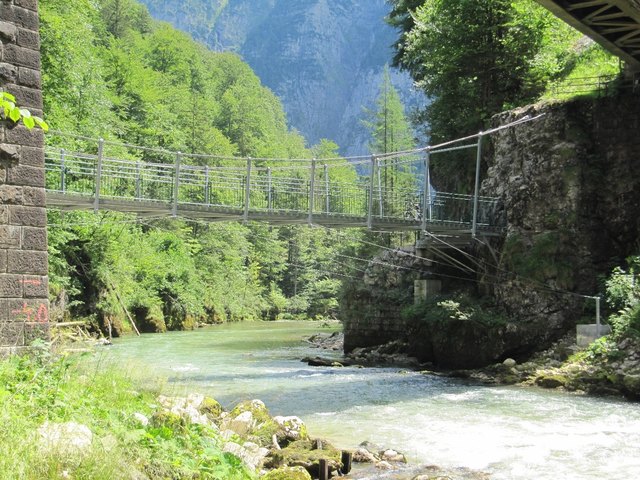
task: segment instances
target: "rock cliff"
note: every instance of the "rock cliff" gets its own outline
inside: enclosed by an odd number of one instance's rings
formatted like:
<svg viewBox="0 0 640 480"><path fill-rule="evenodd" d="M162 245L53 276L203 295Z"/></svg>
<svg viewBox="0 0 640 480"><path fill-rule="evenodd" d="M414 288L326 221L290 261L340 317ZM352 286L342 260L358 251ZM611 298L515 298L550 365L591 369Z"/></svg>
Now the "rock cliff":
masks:
<svg viewBox="0 0 640 480"><path fill-rule="evenodd" d="M551 337L573 325L582 315L593 316L593 303L571 294L597 295L599 276L608 274L612 267L620 264L637 249L640 236L640 177L634 174L640 167L640 95L533 106L504 113L494 119L495 124L503 124L526 115L545 114L542 119L511 129L501 131L493 137L493 153L489 158L488 178L483 185L484 193L503 197L508 226L499 266L504 280L494 290L496 298L503 304L511 316L522 322L537 321L545 323ZM507 275L504 271L517 272L520 276Z"/></svg>
<svg viewBox="0 0 640 480"><path fill-rule="evenodd" d="M428 311L406 312L411 303L411 284L414 278L429 278L433 271L405 273L406 261L401 258L384 260L388 263L399 262L400 270L374 275L380 264L370 266L359 288L353 287L345 310L345 350L399 339L409 342L411 351L422 361L431 361L440 366L458 368L478 367L511 357L522 360L537 350L546 348L581 321L593 323L595 301L584 297L602 293L601 279L640 247L640 176L635 174L640 168L640 94L531 106L500 114L493 119L494 126L506 124L527 115L545 114L541 119L492 135L491 150L485 158L488 167L482 193L502 198L508 226L504 237L493 245L493 253L483 246L474 251L485 267L477 276L479 288L474 293L491 299L490 321L453 310L451 315L434 312L441 305L433 304ZM491 321L491 312L497 305L505 321ZM444 292L451 292L457 285L445 285ZM410 268L421 268L413 261Z"/></svg>
<svg viewBox="0 0 640 480"><path fill-rule="evenodd" d="M169 21L215 50L236 51L247 61L264 83L282 99L291 126L301 132L311 145L323 138L330 138L340 145L343 154L360 154L366 151L369 134L362 124L363 107L372 108L382 80L383 66L391 61L396 32L383 21L390 8L384 0L307 0L292 2L288 0L267 0L259 2L247 0L142 0L156 18ZM394 71L391 79L408 106L423 102L421 95L411 90L411 81L408 76Z"/></svg>

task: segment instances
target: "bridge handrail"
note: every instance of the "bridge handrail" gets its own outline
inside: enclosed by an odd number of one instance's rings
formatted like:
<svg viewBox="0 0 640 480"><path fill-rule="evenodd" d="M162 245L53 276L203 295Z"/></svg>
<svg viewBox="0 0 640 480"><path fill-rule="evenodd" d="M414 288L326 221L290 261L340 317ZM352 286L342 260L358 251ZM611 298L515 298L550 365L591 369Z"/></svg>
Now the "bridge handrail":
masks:
<svg viewBox="0 0 640 480"><path fill-rule="evenodd" d="M175 216L181 205L199 206L230 210L247 218L251 212L262 212L305 215L310 223L315 215L356 218L369 225L374 221L383 221L416 229L424 227L425 222L468 228L474 219L482 227L493 227L491 218L498 205L498 198L447 192L434 192L429 202L416 185L397 185L388 188L380 185L379 169L385 167L384 162L366 161L370 168L368 174L353 182L331 180L328 168L313 168L323 164L312 163L303 171L300 166L277 168L251 166L251 160L247 160L247 168L201 165L181 162L185 159L176 153L176 163L162 163L148 160L126 159L113 155L105 155L100 147L97 154L47 147L45 151L45 165L47 189L51 192L94 198L94 209L100 208L101 199L134 201L168 205ZM409 165L422 158L416 151L387 158L387 167ZM478 213L474 212L473 205L476 198ZM423 185L425 180L418 175L419 183Z"/></svg>

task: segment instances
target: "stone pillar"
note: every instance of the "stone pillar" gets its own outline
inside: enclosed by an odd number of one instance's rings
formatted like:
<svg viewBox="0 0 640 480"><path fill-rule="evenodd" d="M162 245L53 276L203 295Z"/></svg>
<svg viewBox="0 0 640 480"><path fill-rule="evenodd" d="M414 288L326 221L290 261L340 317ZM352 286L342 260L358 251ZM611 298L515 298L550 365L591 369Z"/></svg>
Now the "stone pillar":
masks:
<svg viewBox="0 0 640 480"><path fill-rule="evenodd" d="M418 304L423 303L432 297L438 295L442 293L442 284L441 280L430 279L426 280L414 280L414 304Z"/></svg>
<svg viewBox="0 0 640 480"><path fill-rule="evenodd" d="M9 121L2 121L0 125L0 353L15 352L29 345L35 338L49 339L48 269L45 197L44 144L43 131L37 128L29 131L22 124L16 125ZM40 65L39 20L37 10L37 0L0 0L0 89L14 95L20 107L29 109L35 115L42 116L42 102Z"/></svg>

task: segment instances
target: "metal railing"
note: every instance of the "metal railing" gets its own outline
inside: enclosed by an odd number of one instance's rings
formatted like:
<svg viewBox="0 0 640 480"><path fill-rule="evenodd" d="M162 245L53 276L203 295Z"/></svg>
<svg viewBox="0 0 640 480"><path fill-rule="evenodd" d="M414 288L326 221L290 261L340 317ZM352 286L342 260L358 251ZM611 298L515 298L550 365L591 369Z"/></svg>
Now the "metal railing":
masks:
<svg viewBox="0 0 640 480"><path fill-rule="evenodd" d="M639 87L640 85L639 79L635 76L631 79L625 79L619 75L601 75L603 76L580 77L561 82L555 83L551 88L552 94L556 96L562 95L569 96L576 95L595 94L599 96L606 96L611 95L623 90L630 90L634 92L640 91Z"/></svg>
<svg viewBox="0 0 640 480"><path fill-rule="evenodd" d="M400 224L417 230L427 223L465 227L471 226L474 216L474 196L432 191L426 200L418 185L424 185L424 173L415 177L415 186L384 187L380 181L380 171L375 158L370 162L368 175L361 176L354 182L331 181L329 173L330 167L323 165L318 169L315 160L295 170L258 167L248 158L244 166L205 166L185 164L181 155L177 153L173 164L128 160L105 155L104 145L101 141L96 153L86 153L51 147L45 149L46 189L51 193L85 197L85 209L88 202L92 202L95 210L115 207L103 205L110 200L120 200L160 206L175 214L193 207L229 212L248 220L253 216L260 219L281 217L285 223L287 217L304 215L311 224L315 217L357 218L362 224L371 226L375 223ZM494 220L498 199L490 197L478 197L477 225L486 228L502 226ZM417 156L404 162L425 161Z"/></svg>

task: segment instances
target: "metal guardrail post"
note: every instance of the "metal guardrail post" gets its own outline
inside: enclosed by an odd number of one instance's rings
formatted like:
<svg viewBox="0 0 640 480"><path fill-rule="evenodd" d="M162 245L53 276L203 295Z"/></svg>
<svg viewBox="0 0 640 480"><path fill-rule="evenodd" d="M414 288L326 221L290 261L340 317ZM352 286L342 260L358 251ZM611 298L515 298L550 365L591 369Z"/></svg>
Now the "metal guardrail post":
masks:
<svg viewBox="0 0 640 480"><path fill-rule="evenodd" d="M378 188L379 196L378 194L379 204L379 217L382 219L384 216L384 206L382 189L381 172L380 165L376 163L377 173L377 178ZM389 160L385 159L385 164L384 168L385 172L385 182L386 184L387 168L387 164Z"/></svg>
<svg viewBox="0 0 640 480"><path fill-rule="evenodd" d="M205 181L204 190L204 196L205 204L210 207L210 184L209 186L210 178L209 168L207 164L207 166L205 166L205 172L204 183Z"/></svg>
<svg viewBox="0 0 640 480"><path fill-rule="evenodd" d="M268 188L267 197L267 207L269 212L272 211L272 174L271 167L267 167L267 190Z"/></svg>
<svg viewBox="0 0 640 480"><path fill-rule="evenodd" d="M100 138L98 144L98 150L96 171L95 186L94 211L96 214L99 210L100 196L101 184L102 168L104 152L104 139Z"/></svg>
<svg viewBox="0 0 640 480"><path fill-rule="evenodd" d="M308 222L309 226L313 226L313 213L315 205L315 187L316 165L316 160L314 157L311 162L310 175L309 207Z"/></svg>
<svg viewBox="0 0 640 480"><path fill-rule="evenodd" d="M180 175L180 169L182 157L182 153L177 151L176 158L176 162L174 174L174 186L172 208L172 216L177 217L179 195Z"/></svg>
<svg viewBox="0 0 640 480"><path fill-rule="evenodd" d="M476 169L475 178L474 199L473 210L472 233L472 238L476 238L477 230L477 225L478 207L479 199L480 177L480 168L481 164L482 152L483 132L480 132L478 137L477 150Z"/></svg>
<svg viewBox="0 0 640 480"><path fill-rule="evenodd" d="M599 339L600 336L601 328L601 315L600 300L601 300L599 296L594 297L594 298L596 302L596 335Z"/></svg>
<svg viewBox="0 0 640 480"><path fill-rule="evenodd" d="M372 230L373 224L373 195L375 183L376 166L377 162L375 155L371 155L370 177L369 196L368 202L368 206L367 227Z"/></svg>
<svg viewBox="0 0 640 480"><path fill-rule="evenodd" d="M422 216L422 222L421 229L424 233L427 229L427 220L431 221L432 218L431 203L430 170L430 148L428 147L425 152L425 171L424 176Z"/></svg>
<svg viewBox="0 0 640 480"><path fill-rule="evenodd" d="M61 191L64 193L66 189L65 172L65 150L61 148L60 153L61 174L60 187Z"/></svg>
<svg viewBox="0 0 640 480"><path fill-rule="evenodd" d="M139 200L141 199L141 181L142 183L141 174L141 162L137 161L139 162L136 162L136 175L135 194L135 198Z"/></svg>
<svg viewBox="0 0 640 480"><path fill-rule="evenodd" d="M247 157L247 168L246 177L245 192L244 205L243 222L247 223L249 218L250 198L250 187L251 175L252 161L251 157Z"/></svg>
<svg viewBox="0 0 640 480"><path fill-rule="evenodd" d="M324 172L325 194L325 213L329 215L330 209L330 197L329 195L330 191L329 184L328 165L324 164Z"/></svg>

